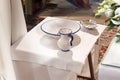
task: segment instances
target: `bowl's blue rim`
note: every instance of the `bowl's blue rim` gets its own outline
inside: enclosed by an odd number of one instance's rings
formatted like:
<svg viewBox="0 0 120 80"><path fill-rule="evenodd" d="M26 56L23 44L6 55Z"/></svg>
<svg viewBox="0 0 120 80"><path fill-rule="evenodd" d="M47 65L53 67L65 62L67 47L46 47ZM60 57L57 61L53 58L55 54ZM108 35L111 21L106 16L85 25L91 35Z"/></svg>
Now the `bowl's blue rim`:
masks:
<svg viewBox="0 0 120 80"><path fill-rule="evenodd" d="M60 34L59 33L55 34L49 33L51 32L47 32L42 28L42 24L43 25L47 22L52 20L49 20L45 21L45 22L41 24L40 28L44 33L55 36L60 36ZM82 24L78 23L76 23L80 26L78 30L70 34L74 34L78 32L81 28Z"/></svg>

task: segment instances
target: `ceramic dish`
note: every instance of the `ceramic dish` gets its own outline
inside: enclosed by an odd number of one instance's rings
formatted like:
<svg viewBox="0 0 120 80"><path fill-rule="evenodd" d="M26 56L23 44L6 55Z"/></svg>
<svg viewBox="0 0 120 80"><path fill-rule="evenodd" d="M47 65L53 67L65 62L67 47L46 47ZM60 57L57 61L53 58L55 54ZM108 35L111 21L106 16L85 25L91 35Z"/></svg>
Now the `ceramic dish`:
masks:
<svg viewBox="0 0 120 80"><path fill-rule="evenodd" d="M91 20L82 20L81 23L83 26L84 27L88 29L92 29L97 27L97 25L96 21L89 19Z"/></svg>
<svg viewBox="0 0 120 80"><path fill-rule="evenodd" d="M62 19L52 19L54 20L49 20L43 23L40 27L41 30L47 34L56 36L60 36L59 31L61 30L59 29L66 28L71 29L72 33L73 34L79 31L80 30L82 25L78 22L77 21Z"/></svg>

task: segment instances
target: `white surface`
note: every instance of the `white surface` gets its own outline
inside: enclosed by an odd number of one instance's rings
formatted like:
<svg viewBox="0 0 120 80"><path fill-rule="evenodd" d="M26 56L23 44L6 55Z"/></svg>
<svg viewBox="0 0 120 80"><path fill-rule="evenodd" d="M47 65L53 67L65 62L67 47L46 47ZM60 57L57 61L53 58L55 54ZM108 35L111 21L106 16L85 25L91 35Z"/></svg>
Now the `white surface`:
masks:
<svg viewBox="0 0 120 80"><path fill-rule="evenodd" d="M107 51L106 52L105 56L102 62L101 63L100 67L99 68L99 76L98 74L99 80L120 80L120 43L116 43L115 40L116 42L116 38L113 38L113 39Z"/></svg>
<svg viewBox="0 0 120 80"><path fill-rule="evenodd" d="M0 59L1 63L0 64L0 69L1 67L0 72L1 72L4 77L5 75L6 80L11 80L9 79L14 80L15 80L14 76L12 63L10 55L10 51L11 37L11 10L10 6L11 8L10 0L0 0Z"/></svg>
<svg viewBox="0 0 120 80"><path fill-rule="evenodd" d="M11 17L11 23L12 29L11 27L12 40L12 44L18 40L22 37L27 33L27 30L25 21L23 12L23 8L21 2L21 0L11 0L12 5L11 6L12 11L11 15L12 19Z"/></svg>
<svg viewBox="0 0 120 80"><path fill-rule="evenodd" d="M1 74L0 75L0 80L5 80L4 76Z"/></svg>
<svg viewBox="0 0 120 80"><path fill-rule="evenodd" d="M14 65L16 73L17 79L18 80L76 80L76 74L72 72L59 69L51 67L44 66L36 63L25 62L21 61L14 61Z"/></svg>
<svg viewBox="0 0 120 80"><path fill-rule="evenodd" d="M120 1L118 0L112 0L114 1L118 4L120 5Z"/></svg>
<svg viewBox="0 0 120 80"><path fill-rule="evenodd" d="M16 75L16 79L19 80L76 80L77 76L76 73L66 70L58 69L59 68L50 67L43 65L39 64L38 61L30 62L31 61L17 60L13 60L15 71ZM25 58L26 56L28 60L28 58L31 60L35 60L33 59L37 60L41 60L37 58L40 56L31 55L33 54L29 55L31 53L26 54L26 52L20 51L19 51L15 49L18 44L20 41L18 41L12 46L11 50L13 54L19 54L21 54L16 56L23 56ZM15 57L14 55L12 56Z"/></svg>
<svg viewBox="0 0 120 80"><path fill-rule="evenodd" d="M98 76L98 80L120 80L120 68L108 66L104 65L100 65L99 70Z"/></svg>
<svg viewBox="0 0 120 80"><path fill-rule="evenodd" d="M24 56L21 54L14 54L14 60L21 60L26 61L35 62L46 65L51 66L53 66L57 68L68 70L70 70L78 74L80 74L83 66L84 63L85 65L85 61L88 55L98 38L106 27L102 25L98 25L98 27L94 30L83 29L77 33L77 35L76 39L77 39L81 42L77 42L80 44L76 44L77 40L74 39L74 44L75 44L71 50L72 51L72 55L71 57L66 59L64 56L60 57L57 53L58 53L59 49L56 44L56 42L59 38L60 37L55 37L47 36L41 31L40 30L40 26L44 21L54 19L54 18L49 17L47 18L39 24L33 29L25 36L17 47L16 49L19 50L26 52L26 54L24 54ZM30 59L29 57L25 57L25 56L29 56L30 55L34 58L34 56L39 56L37 60L37 58L35 59ZM28 54L28 52L31 53L31 54ZM20 56L17 56L18 55Z"/></svg>
<svg viewBox="0 0 120 80"><path fill-rule="evenodd" d="M28 64L30 65L25 65L28 67L32 67L32 65L29 64L37 64L42 65L39 61L41 61L41 56L37 55L27 52L16 50L16 48L21 40L17 41L14 45L13 44L11 49L12 53L12 58L14 63L14 61L17 62L15 61L22 63L26 62ZM78 74L81 76L90 77L90 75L88 63L88 59L86 59L85 64L83 66L81 74ZM62 59L66 60L66 58L69 59L70 58L72 54L71 53L67 54L62 53L58 54ZM18 74L23 74L21 73L25 71L24 67L22 69L24 70L19 69L19 67L14 71L16 71L18 72L16 73L19 77L20 75ZM92 50L92 56L95 61L99 59L95 59L97 57L96 55L98 54L94 54L94 50ZM98 66L95 64L99 64L96 62L95 63L93 59L93 61L93 65L94 65ZM25 66L21 64L18 63L14 65L18 65ZM25 77L21 77L20 79L25 79ZM26 74L28 75L32 74L32 73L28 74L30 73ZM62 72L60 76L64 74ZM93 46L96 47L93 49L97 50L95 48L97 47ZM63 71L67 71L69 70L65 70ZM35 74L36 74L38 73L33 73ZM17 70L22 70L20 71ZM31 76L34 77L36 76ZM45 77L47 76L42 76ZM62 70L61 68L60 70ZM63 77L65 77L64 75ZM18 55L15 55L16 54Z"/></svg>
<svg viewBox="0 0 120 80"><path fill-rule="evenodd" d="M16 56L23 56L21 57L26 58L27 56L27 60L29 58L30 60L34 60L33 62L26 60L21 60L23 59L19 60L13 60L14 64L15 62L14 66L17 68L15 68L16 74L18 80L20 79L21 80L27 80L36 79L34 80L39 79L37 80L41 79L44 80L49 79L47 80L51 79L52 80L54 78L56 80L62 79L58 77L61 77L67 80L71 79L73 80L77 80L75 79L77 75L75 75L77 74L69 71L70 70L66 70L55 68L54 67L51 71L51 68L45 66L41 67L43 66L39 63L38 62L40 59L41 61L40 56L36 56L33 54L28 53L26 52L15 50L15 49L17 45L18 44L14 44L12 47L12 53L19 54ZM86 61L85 65L84 65L81 73L80 76L83 76L90 77L89 72L89 68L87 60ZM57 78L56 75L54 74L49 75L51 74L49 73L54 73L53 72L59 73L57 74ZM95 57L97 56L92 55ZM50 75L52 77L49 77ZM96 58L95 60L97 60ZM38 61L35 61L36 60ZM47 75L44 75L45 74ZM69 75L70 74L72 75ZM41 75L43 76L40 76ZM29 76L31 77L28 77Z"/></svg>
<svg viewBox="0 0 120 80"><path fill-rule="evenodd" d="M21 35L21 34L17 34L16 31L18 31L18 33L20 32L19 31L23 33L25 31L21 31L24 29L20 29L23 28L26 29L25 26L21 25L23 26L15 26L17 25L26 24L23 22L21 22L21 20L24 21L24 17L22 16L24 16L22 12L22 9L21 0L0 0L0 72L5 78L5 80L16 80L15 77L14 70L11 57L11 50L10 52L11 45L12 40L14 41L17 39L13 39L11 40L11 36L12 38L15 37L19 38ZM17 18L17 21L14 22L15 18ZM15 34L16 35L11 35L11 32ZM15 1L18 4L14 4ZM15 8L17 8L18 11L17 12ZM19 13L21 15L16 15ZM14 26L12 25L17 24ZM18 27L22 27L20 28ZM13 27L15 28L12 28Z"/></svg>
<svg viewBox="0 0 120 80"><path fill-rule="evenodd" d="M102 64L114 66L120 67L120 43L116 43L115 40L116 42L116 38L114 38L111 43L108 49L104 58L102 62Z"/></svg>

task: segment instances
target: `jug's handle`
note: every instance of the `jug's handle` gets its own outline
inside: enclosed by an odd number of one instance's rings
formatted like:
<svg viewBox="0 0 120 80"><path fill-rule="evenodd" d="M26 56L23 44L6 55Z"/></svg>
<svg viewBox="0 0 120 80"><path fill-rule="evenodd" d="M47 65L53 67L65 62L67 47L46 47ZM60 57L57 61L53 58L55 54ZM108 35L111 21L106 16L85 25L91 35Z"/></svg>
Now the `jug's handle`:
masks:
<svg viewBox="0 0 120 80"><path fill-rule="evenodd" d="M74 38L72 34L70 34L67 36L71 38L70 43L71 46L74 44L72 43Z"/></svg>

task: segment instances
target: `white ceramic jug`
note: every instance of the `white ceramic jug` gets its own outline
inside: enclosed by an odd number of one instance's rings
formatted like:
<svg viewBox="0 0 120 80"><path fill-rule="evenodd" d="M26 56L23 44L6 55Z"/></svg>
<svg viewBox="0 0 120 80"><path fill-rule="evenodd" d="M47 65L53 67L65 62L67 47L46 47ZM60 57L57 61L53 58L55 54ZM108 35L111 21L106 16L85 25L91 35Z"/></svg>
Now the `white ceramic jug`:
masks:
<svg viewBox="0 0 120 80"><path fill-rule="evenodd" d="M60 38L57 43L58 47L63 51L65 52L69 51L72 45L73 38L72 34L72 30L67 28L63 28L61 29L60 29L59 33L61 37Z"/></svg>

